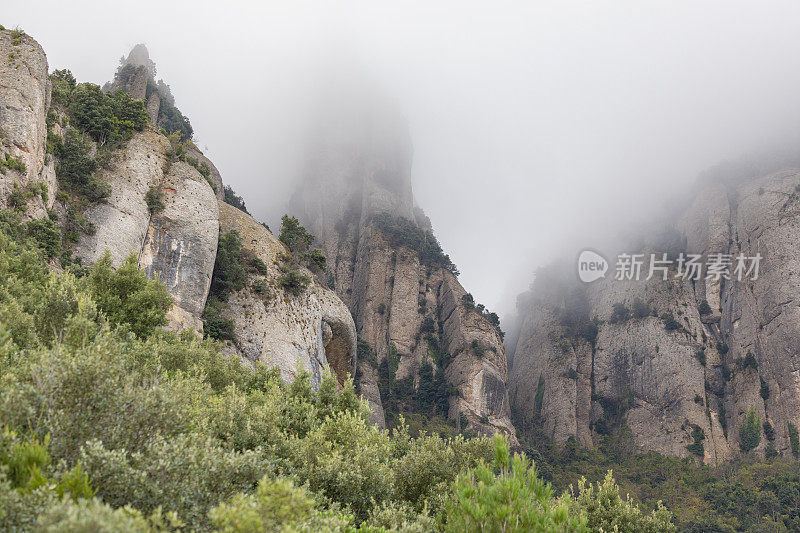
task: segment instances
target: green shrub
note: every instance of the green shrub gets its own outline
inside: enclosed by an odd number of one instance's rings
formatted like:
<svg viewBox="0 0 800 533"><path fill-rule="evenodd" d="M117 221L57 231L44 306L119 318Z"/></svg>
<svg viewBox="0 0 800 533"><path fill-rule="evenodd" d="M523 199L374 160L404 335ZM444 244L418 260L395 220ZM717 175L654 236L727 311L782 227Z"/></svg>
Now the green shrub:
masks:
<svg viewBox="0 0 800 533"><path fill-rule="evenodd" d="M326 257L320 249L315 248L303 254L300 261L314 273L320 273L325 271L327 267Z"/></svg>
<svg viewBox="0 0 800 533"><path fill-rule="evenodd" d="M202 316L204 328L203 331L205 336L220 341L236 341L235 328L235 324L232 318L224 316L224 312L227 307L224 303L214 298L209 298L204 309Z"/></svg>
<svg viewBox="0 0 800 533"><path fill-rule="evenodd" d="M378 230L388 238L390 245L394 248L405 246L417 252L421 263L426 266L438 266L458 275L458 270L447 254L443 252L440 244L432 233L421 228L412 221L401 217L394 217L387 213L381 213L373 217L372 221Z"/></svg>
<svg viewBox="0 0 800 533"><path fill-rule="evenodd" d="M251 494L237 494L228 502L221 504L210 511L210 519L219 532L230 532L257 533L265 531L312 531L327 532L342 531L353 522L353 517L342 512L328 511L321 509L313 494L303 487L296 487L294 483L286 478L273 480L265 476L259 483L255 492Z"/></svg>
<svg viewBox="0 0 800 533"><path fill-rule="evenodd" d="M264 261L257 257L252 257L250 261L250 265L259 275L265 275L269 272L267 266Z"/></svg>
<svg viewBox="0 0 800 533"><path fill-rule="evenodd" d="M96 161L88 156L92 144L75 129L70 127L66 130L64 142L55 149L58 160L56 167L56 171L60 186L69 192L85 196L91 202L96 202L110 196L111 186L93 175L97 165Z"/></svg>
<svg viewBox="0 0 800 533"><path fill-rule="evenodd" d="M692 431L691 435L693 442L686 446L687 450L701 458L704 457L704 449L703 440L705 440L705 434L702 428L696 424L692 424Z"/></svg>
<svg viewBox="0 0 800 533"><path fill-rule="evenodd" d="M765 402L769 399L770 395L770 391L768 383L762 378L764 377L759 376L760 382L760 395Z"/></svg>
<svg viewBox="0 0 800 533"><path fill-rule="evenodd" d="M700 315L707 315L712 313L712 310L707 300L704 299L700 304L698 308Z"/></svg>
<svg viewBox="0 0 800 533"><path fill-rule="evenodd" d="M164 210L165 206L164 201L164 193L158 187L151 186L148 190L145 196L145 201L151 215L156 214Z"/></svg>
<svg viewBox="0 0 800 533"><path fill-rule="evenodd" d="M223 189L224 195L224 201L228 204L244 212L249 214L244 201L242 197L237 195L231 186L225 185Z"/></svg>
<svg viewBox="0 0 800 533"><path fill-rule="evenodd" d="M664 327L667 331L671 331L679 329L681 326L676 320L671 312L666 312L661 315L662 320Z"/></svg>
<svg viewBox="0 0 800 533"><path fill-rule="evenodd" d="M788 433L792 454L796 457L800 457L800 434L797 427L789 421L788 426Z"/></svg>
<svg viewBox="0 0 800 533"><path fill-rule="evenodd" d="M612 315L611 313L610 322L613 323L619 323L627 321L630 318L631 314L630 310L621 302L618 302L613 305Z"/></svg>
<svg viewBox="0 0 800 533"><path fill-rule="evenodd" d="M621 498L619 490L609 470L603 482L594 487L583 479L578 484L578 495L572 494L573 500L566 500L575 515L580 511L584 514L589 531L614 531L636 533L653 533L676 532L677 528L672 523L672 514L658 501L655 509L649 514L644 513L628 498Z"/></svg>
<svg viewBox="0 0 800 533"><path fill-rule="evenodd" d="M746 413L739 431L740 443L740 448L742 452L748 452L756 447L760 443L761 437L761 421L754 407L751 407Z"/></svg>
<svg viewBox="0 0 800 533"><path fill-rule="evenodd" d="M243 247L241 239L237 231L233 230L220 235L217 250L209 294L222 301L227 301L229 293L243 289L247 280L247 269Z"/></svg>
<svg viewBox="0 0 800 533"><path fill-rule="evenodd" d="M453 494L444 507L445 531L588 531L586 517L582 515L571 515L569 511L571 503L569 499L560 500L556 499L550 486L539 478L534 465L524 456L517 454L511 457L506 443L499 436L495 438L495 455L494 466L482 462L477 466L458 476L453 485Z"/></svg>
<svg viewBox="0 0 800 533"><path fill-rule="evenodd" d="M59 256L62 250L61 245L61 233L56 223L47 217L42 219L34 219L25 223L24 230L25 234L32 239L45 255L49 259Z"/></svg>
<svg viewBox="0 0 800 533"><path fill-rule="evenodd" d="M281 227L279 236L279 240L287 246L291 252L301 254L307 250L314 241L314 236L305 229L299 222L297 218L283 215L281 222Z"/></svg>
<svg viewBox="0 0 800 533"><path fill-rule="evenodd" d="M288 267L282 265L281 269L283 273L277 278L278 285L291 295L298 296L304 293L311 281L310 277Z"/></svg>
<svg viewBox="0 0 800 533"><path fill-rule="evenodd" d="M167 324L165 316L173 302L163 283L148 278L144 272L138 268L138 261L136 255L132 253L116 270L112 268L111 256L107 251L95 264L90 274L85 280L88 289L98 306L112 325L126 324L138 336L143 338L149 335L157 328Z"/></svg>
<svg viewBox="0 0 800 533"><path fill-rule="evenodd" d="M651 312L650 306L638 297L634 299L632 306L632 311L634 318L641 319L650 316Z"/></svg>
<svg viewBox="0 0 800 533"><path fill-rule="evenodd" d="M22 160L18 158L14 157L9 153L5 153L4 157L0 161L0 170L4 175L6 169L14 170L23 175L26 171L26 166Z"/></svg>

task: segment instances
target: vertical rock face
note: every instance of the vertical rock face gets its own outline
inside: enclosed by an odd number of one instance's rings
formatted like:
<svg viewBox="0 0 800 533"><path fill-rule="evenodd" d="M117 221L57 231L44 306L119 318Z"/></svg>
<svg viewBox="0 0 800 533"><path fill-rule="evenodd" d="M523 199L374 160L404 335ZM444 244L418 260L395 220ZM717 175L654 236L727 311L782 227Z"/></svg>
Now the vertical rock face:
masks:
<svg viewBox="0 0 800 533"><path fill-rule="evenodd" d="M701 183L693 201L674 219L683 253L696 254L732 254L731 279L682 280L671 271L670 280L630 281L601 280L585 286L570 280L559 286L543 273L521 305L522 320L516 345L510 383L512 406L522 421L537 427L558 444L571 437L590 447L600 435L627 426L635 443L646 449L677 456L699 455L705 463L718 464L740 454L739 430L746 411L753 408L774 432L774 437L763 430L757 454L772 446L780 455L791 456L788 427L800 424L800 281L796 273L800 272L800 171L790 169L756 179ZM738 279L733 273L738 255L762 257L758 279ZM597 318L596 333L575 326L581 323ZM616 303L631 311L630 318L622 318L613 311ZM646 312L636 313L636 301L646 303ZM668 326L663 314L669 313L676 321ZM653 252L671 251L652 247Z"/></svg>
<svg viewBox="0 0 800 533"><path fill-rule="evenodd" d="M218 210L216 197L210 186L196 169L180 161L168 163L169 141L150 128L133 137L116 157L112 168L99 171L99 177L111 184L111 196L84 213L96 228L95 234L83 237L75 253L89 263L93 263L108 250L116 266L132 252L138 256L140 265L152 277L157 277L166 284L175 301L175 306L168 315L172 329L190 328L200 331L202 324L200 318L209 290L218 238ZM145 197L151 187L163 194L165 210L151 215Z"/></svg>
<svg viewBox="0 0 800 533"><path fill-rule="evenodd" d="M24 170L9 168L1 163L0 182L0 206L5 207L16 183L21 188L37 182L45 183L48 187L48 205L39 197L31 199L27 216L40 217L45 215L44 207L52 207L56 189L54 167L46 155L46 113L49 105L50 89L47 60L44 51L36 41L20 31L0 30L0 158L4 161L9 157L24 164Z"/></svg>
<svg viewBox="0 0 800 533"><path fill-rule="evenodd" d="M430 362L458 392L450 398L449 418L461 421L465 417L470 427L484 433L500 431L513 436L506 390L507 374L505 352L498 332L479 312L462 307L461 298L466 292L444 262L431 258L419 244L420 240L433 241L428 219L414 203L411 187L411 145L405 121L393 111L394 104L371 96L356 98L351 94L329 107L337 109L319 124L304 180L295 198L295 210L319 240L326 255L336 291L355 315L358 334L375 350L376 362L363 361L359 368L361 393L371 402L374 423L386 425L378 383L378 367L397 353L396 379L410 379L413 387L419 386L419 370ZM450 353L449 364L438 365L433 344ZM407 240L410 233L420 238Z"/></svg>
<svg viewBox="0 0 800 533"><path fill-rule="evenodd" d="M356 354L356 338L355 325L348 309L334 293L313 281L301 295L290 295L280 285L280 255L289 253L284 245L259 223L247 214L224 203L220 203L220 232L236 231L242 239L244 247L265 263L267 270L265 274L251 278L247 287L230 295L225 315L234 321L237 339L229 348L246 360L262 362L279 368L284 378L289 381L301 370L310 372L313 383L319 384L323 367L329 366L341 383L355 372Z"/></svg>

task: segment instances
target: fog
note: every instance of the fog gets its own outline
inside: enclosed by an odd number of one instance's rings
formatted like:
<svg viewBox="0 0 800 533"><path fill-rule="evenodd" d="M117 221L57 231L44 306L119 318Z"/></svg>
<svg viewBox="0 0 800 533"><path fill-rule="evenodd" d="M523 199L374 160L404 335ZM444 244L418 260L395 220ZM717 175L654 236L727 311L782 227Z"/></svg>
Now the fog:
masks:
<svg viewBox="0 0 800 533"><path fill-rule="evenodd" d="M687 189L700 171L721 161L782 144L797 143L800 118L800 3L796 2L721 2L413 2L139 2L106 4L75 1L2 3L0 24L21 27L44 46L51 68L70 68L79 80L102 83L112 78L120 57L139 41L147 44L160 76L170 85L178 107L191 119L199 145L221 170L223 180L243 196L254 215L276 227L302 165L302 148L312 100L325 88L318 73L343 59L361 66L385 88L407 118L414 147L413 181L417 203L426 211L443 246L461 270L461 283L489 308L508 313L517 294L529 287L535 268L573 246L599 246L601 240L640 223L666 199Z"/></svg>

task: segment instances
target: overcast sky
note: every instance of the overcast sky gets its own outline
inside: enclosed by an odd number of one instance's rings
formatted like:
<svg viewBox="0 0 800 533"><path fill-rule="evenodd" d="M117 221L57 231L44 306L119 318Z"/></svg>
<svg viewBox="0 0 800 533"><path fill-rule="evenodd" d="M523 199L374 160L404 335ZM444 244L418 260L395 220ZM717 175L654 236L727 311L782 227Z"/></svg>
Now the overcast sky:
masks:
<svg viewBox="0 0 800 533"><path fill-rule="evenodd" d="M599 2L300 2L295 0L256 2L99 2L27 0L1 3L0 22L8 28L18 25L43 45L52 68L70 68L80 81L105 82L112 77L120 57L139 41L147 44L160 76L170 85L178 106L192 121L199 144L216 163L225 181L243 195L252 213L274 225L291 192L305 110L314 89L314 71L333 48L351 56L372 72L393 95L409 122L414 148L413 180L417 201L431 218L437 236L461 270L463 285L491 309L510 310L516 294L528 288L535 267L548 261L568 243L591 246L600 234L615 234L648 213L667 196L688 186L703 168L792 137L800 124L800 2L737 1Z"/></svg>

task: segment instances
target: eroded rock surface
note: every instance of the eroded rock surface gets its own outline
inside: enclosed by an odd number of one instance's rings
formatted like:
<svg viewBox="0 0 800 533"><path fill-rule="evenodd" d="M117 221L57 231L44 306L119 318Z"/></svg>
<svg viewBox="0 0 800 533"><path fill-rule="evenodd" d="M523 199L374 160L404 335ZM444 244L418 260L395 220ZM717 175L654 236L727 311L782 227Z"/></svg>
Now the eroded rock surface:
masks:
<svg viewBox="0 0 800 533"><path fill-rule="evenodd" d="M430 221L414 203L411 185L411 165L412 149L405 120L394 111L395 105L372 94L365 97L360 87L344 96L328 108L335 109L334 116L325 116L316 129L304 179L296 195L294 210L317 238L326 255L337 293L355 315L358 333L373 349L376 361L360 361L359 378L361 392L371 404L374 424L386 425L378 383L379 367L395 352L399 357L395 379L411 379L411 387L418 387L421 366L431 364L458 392L450 398L449 418L460 423L465 418L469 428L481 433L500 431L514 439L506 388L507 374L505 352L498 331L479 313L461 306L461 297L466 292L451 272L441 263L422 255L419 248L385 232L377 221L379 217L405 222L425 233L430 230ZM450 356L443 366L438 364L434 344Z"/></svg>
<svg viewBox="0 0 800 533"><path fill-rule="evenodd" d="M768 446L789 457L789 425L800 426L800 221L800 170L788 169L759 178L708 181L699 185L693 200L674 220L681 252L693 254L731 254L734 270L737 256L762 256L758 279L711 279L683 280L670 271L670 280L630 281L602 280L578 287L576 281L557 288L546 281L523 299L520 309L523 318L515 345L510 384L512 403L521 420L537 428L558 444L571 437L590 447L604 433L627 427L633 440L640 448L678 456L699 455L705 463L719 464L740 454L739 431L745 412L751 408L774 430L774 440L768 440L764 431L755 453L763 454ZM582 309L584 322L597 318L597 336L581 334L570 320L575 309ZM632 311L630 319L613 319L615 303ZM633 311L637 299L647 305L648 315L637 317ZM675 318L675 327L666 327L664 312ZM702 453L695 443L702 429Z"/></svg>
<svg viewBox="0 0 800 533"><path fill-rule="evenodd" d="M24 171L4 167L0 173L0 205L5 207L16 183L21 188L40 182L48 185L47 206L40 195L30 199L26 216L39 218L45 215L45 207L51 207L55 197L56 185L54 168L46 153L46 115L50 98L50 87L47 58L41 46L32 38L23 33L10 30L0 30L0 159L11 157L25 165Z"/></svg>
<svg viewBox="0 0 800 533"><path fill-rule="evenodd" d="M252 275L248 286L230 296L225 315L234 321L237 340L230 346L234 352L249 361L259 360L268 365L278 367L286 380L290 381L303 369L311 374L313 383L318 384L324 368L329 365L341 383L355 372L356 354L356 331L349 310L334 292L313 281L301 295L295 296L285 291L279 283L281 255L289 252L284 245L256 220L239 210L220 201L220 232L236 231L242 239L243 246L266 264L268 273L261 275ZM312 274L302 269L307 276Z"/></svg>
<svg viewBox="0 0 800 533"><path fill-rule="evenodd" d="M90 208L84 213L96 228L95 235L83 236L75 254L91 265L108 250L115 266L133 252L138 257L140 266L151 276L164 282L175 300L175 306L168 315L171 329L190 328L201 332L202 323L200 318L209 290L218 238L218 209L215 194L208 183L195 168L182 161L168 161L169 140L151 128L135 135L116 156L111 169L98 170L98 177L111 184L111 196ZM151 187L163 194L164 210L151 214L145 198Z"/></svg>

